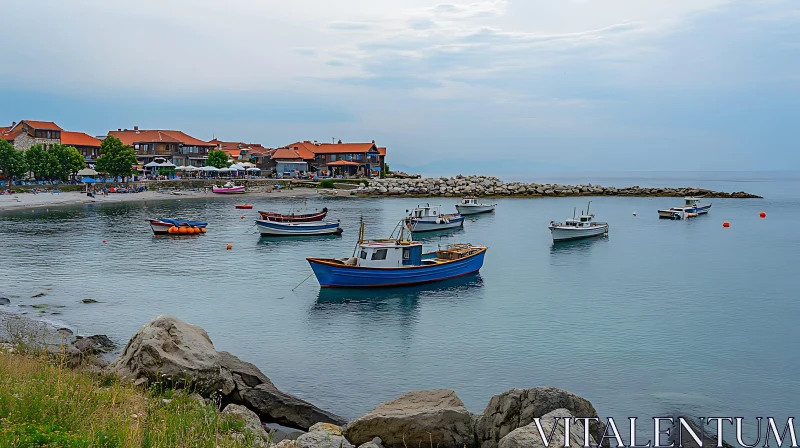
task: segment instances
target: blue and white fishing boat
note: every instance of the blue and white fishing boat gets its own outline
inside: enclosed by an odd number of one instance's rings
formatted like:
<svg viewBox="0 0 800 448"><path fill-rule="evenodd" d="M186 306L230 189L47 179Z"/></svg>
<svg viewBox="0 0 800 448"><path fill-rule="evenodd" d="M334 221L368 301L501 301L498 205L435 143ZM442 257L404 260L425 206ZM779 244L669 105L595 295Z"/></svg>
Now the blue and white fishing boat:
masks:
<svg viewBox="0 0 800 448"><path fill-rule="evenodd" d="M441 214L439 205L433 206L427 204L424 206L420 206L410 211L409 215L405 218L405 223L412 232L421 232L443 230L459 227L463 227L464 221L464 217L457 213L453 214Z"/></svg>
<svg viewBox="0 0 800 448"><path fill-rule="evenodd" d="M658 210L659 218L672 219L684 219L688 217L692 217L708 213L712 207L711 203L703 205L699 203L700 198L690 197L684 197L685 203L683 207L675 207L667 209Z"/></svg>
<svg viewBox="0 0 800 448"><path fill-rule="evenodd" d="M478 271L482 266L487 247L468 244L454 244L430 253L423 253L421 243L414 240L404 223L399 226L399 236L386 239L363 240L363 221L359 239L352 258L306 258L322 288L365 288L398 286L432 282L464 276Z"/></svg>
<svg viewBox="0 0 800 448"><path fill-rule="evenodd" d="M326 235L338 234L342 233L339 222L280 222L269 220L256 220L255 223L262 236L303 236Z"/></svg>

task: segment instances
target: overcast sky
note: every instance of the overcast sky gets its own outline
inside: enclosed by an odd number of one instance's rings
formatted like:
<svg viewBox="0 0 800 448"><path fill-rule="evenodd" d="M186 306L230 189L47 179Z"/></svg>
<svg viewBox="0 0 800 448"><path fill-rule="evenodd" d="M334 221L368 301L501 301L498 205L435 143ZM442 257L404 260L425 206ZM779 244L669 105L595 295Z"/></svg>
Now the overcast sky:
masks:
<svg viewBox="0 0 800 448"><path fill-rule="evenodd" d="M3 22L0 44L4 56L0 69L0 121L51 120L65 128L99 135L118 128L180 129L200 139L244 140L275 147L299 140L374 141L389 148L389 162L407 166L470 163L525 166L533 170L564 169L605 170L720 170L797 169L800 161L800 0L473 0L444 3L440 0L157 0L120 1L98 0L0 0Z"/></svg>

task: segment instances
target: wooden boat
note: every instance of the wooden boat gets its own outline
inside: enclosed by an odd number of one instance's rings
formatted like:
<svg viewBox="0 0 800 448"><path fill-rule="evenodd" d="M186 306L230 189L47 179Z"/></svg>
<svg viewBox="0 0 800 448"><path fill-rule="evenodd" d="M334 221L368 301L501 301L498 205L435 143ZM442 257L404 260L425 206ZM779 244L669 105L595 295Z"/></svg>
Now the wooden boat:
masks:
<svg viewBox="0 0 800 448"><path fill-rule="evenodd" d="M262 217L262 219L267 220L281 222L313 222L322 220L327 216L328 209L325 207L319 212L308 214L284 214L260 211L258 212Z"/></svg>
<svg viewBox="0 0 800 448"><path fill-rule="evenodd" d="M684 197L685 203L682 207L674 207L667 209L658 210L659 218L670 219L681 219L698 216L709 212L713 204L699 205L699 198L689 197Z"/></svg>
<svg viewBox="0 0 800 448"><path fill-rule="evenodd" d="M594 237L608 235L609 226L607 223L591 221L595 215L589 213L587 205L587 211L576 218L574 213L572 218L566 219L564 223L556 222L551 221L549 227L554 242L575 240Z"/></svg>
<svg viewBox="0 0 800 448"><path fill-rule="evenodd" d="M405 219L405 223L412 232L421 232L442 230L454 228L463 226L464 218L459 214L442 214L440 211L440 206L432 206L428 204L424 206L419 206L411 211Z"/></svg>
<svg viewBox="0 0 800 448"><path fill-rule="evenodd" d="M309 236L339 234L342 233L339 222L282 222L270 220L256 220L257 227L262 236Z"/></svg>
<svg viewBox="0 0 800 448"><path fill-rule="evenodd" d="M496 204L485 204L478 202L478 198L469 196L464 198L455 206L460 215L468 215L493 212L495 210Z"/></svg>
<svg viewBox="0 0 800 448"><path fill-rule="evenodd" d="M252 209L254 205L250 204L238 204L234 206L237 209Z"/></svg>
<svg viewBox="0 0 800 448"><path fill-rule="evenodd" d="M232 194L245 193L245 186L238 186L231 182L227 182L224 186L220 187L215 186L211 189L213 193L222 194Z"/></svg>
<svg viewBox="0 0 800 448"><path fill-rule="evenodd" d="M152 230L155 235L165 235L169 234L176 235L199 234L206 233L206 228L208 224L205 222L193 221L178 219L159 218L155 219L148 219Z"/></svg>
<svg viewBox="0 0 800 448"><path fill-rule="evenodd" d="M367 241L363 240L363 220L360 235L353 258L306 258L322 288L366 288L400 286L439 281L464 276L478 271L482 266L487 247L468 244L453 244L431 253L423 253L421 243L413 240L404 223L399 226L400 231L397 237Z"/></svg>

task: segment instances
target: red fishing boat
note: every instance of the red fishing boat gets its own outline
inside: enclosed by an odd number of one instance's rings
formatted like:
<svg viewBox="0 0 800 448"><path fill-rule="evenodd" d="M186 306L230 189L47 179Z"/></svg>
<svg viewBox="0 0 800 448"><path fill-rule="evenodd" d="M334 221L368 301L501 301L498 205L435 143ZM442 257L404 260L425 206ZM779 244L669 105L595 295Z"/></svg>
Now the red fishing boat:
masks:
<svg viewBox="0 0 800 448"><path fill-rule="evenodd" d="M327 215L328 209L325 207L319 212L308 214L284 214L260 211L259 212L263 220L282 222L311 222L323 220Z"/></svg>
<svg viewBox="0 0 800 448"><path fill-rule="evenodd" d="M234 206L237 209L252 209L254 205L250 204L238 204Z"/></svg>

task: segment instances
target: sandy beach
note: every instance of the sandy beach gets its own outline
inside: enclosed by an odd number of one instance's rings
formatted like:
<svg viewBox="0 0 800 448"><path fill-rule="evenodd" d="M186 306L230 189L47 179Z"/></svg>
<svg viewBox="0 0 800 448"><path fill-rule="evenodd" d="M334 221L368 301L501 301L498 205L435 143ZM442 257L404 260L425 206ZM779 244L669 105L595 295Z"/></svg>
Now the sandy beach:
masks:
<svg viewBox="0 0 800 448"><path fill-rule="evenodd" d="M0 196L0 211L43 208L87 204L111 204L127 202L185 199L214 197L221 196L210 192L206 193L189 191L172 193L162 193L154 191L146 191L141 193L132 193L120 194L112 193L107 196L97 195L93 198L82 192L65 192L57 194L45 193L34 194L30 193L23 193ZM317 192L311 189L296 189L292 190L282 190L269 193L258 192L235 195L241 198L243 202L247 202L248 198L258 197L259 199L289 197L300 197L315 196Z"/></svg>

